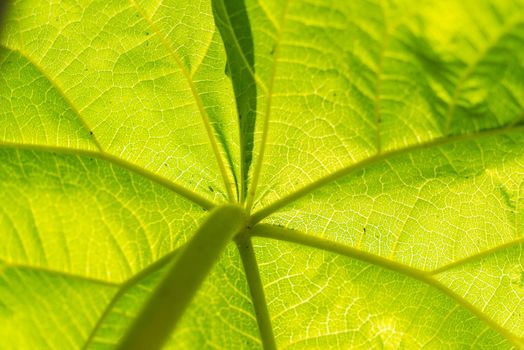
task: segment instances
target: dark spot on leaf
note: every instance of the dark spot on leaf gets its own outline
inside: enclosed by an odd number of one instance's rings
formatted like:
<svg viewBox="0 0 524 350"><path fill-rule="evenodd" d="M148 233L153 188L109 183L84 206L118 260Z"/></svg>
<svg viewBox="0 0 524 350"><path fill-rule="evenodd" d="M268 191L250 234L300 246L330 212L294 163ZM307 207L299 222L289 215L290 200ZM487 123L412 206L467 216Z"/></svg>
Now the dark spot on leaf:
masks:
<svg viewBox="0 0 524 350"><path fill-rule="evenodd" d="M227 77L231 78L231 72L229 64L229 61L227 61L225 67L224 72Z"/></svg>
<svg viewBox="0 0 524 350"><path fill-rule="evenodd" d="M93 133L94 132L90 131L90 135L93 135Z"/></svg>
<svg viewBox="0 0 524 350"><path fill-rule="evenodd" d="M214 189L210 186L208 186L208 189L212 192L214 192Z"/></svg>
<svg viewBox="0 0 524 350"><path fill-rule="evenodd" d="M270 55L274 55L276 48L276 46L274 45L270 52Z"/></svg>
<svg viewBox="0 0 524 350"><path fill-rule="evenodd" d="M146 36L149 36L149 32L145 32Z"/></svg>
<svg viewBox="0 0 524 350"><path fill-rule="evenodd" d="M364 226L363 231L365 234L366 232L366 228Z"/></svg>

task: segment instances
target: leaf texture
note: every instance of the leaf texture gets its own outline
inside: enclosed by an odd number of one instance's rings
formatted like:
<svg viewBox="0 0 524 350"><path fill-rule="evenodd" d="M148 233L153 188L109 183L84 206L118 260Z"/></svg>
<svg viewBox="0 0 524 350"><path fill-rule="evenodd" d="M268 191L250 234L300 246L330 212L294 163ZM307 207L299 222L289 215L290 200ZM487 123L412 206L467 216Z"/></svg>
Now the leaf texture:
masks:
<svg viewBox="0 0 524 350"><path fill-rule="evenodd" d="M315 349L338 348L371 349L524 349L524 2L520 0L356 0L275 0L184 0L52 1L16 0L0 20L0 332L3 349L117 349L135 321L150 311L151 300L185 250L191 248L191 262L207 261L213 266L169 337L165 349ZM227 203L242 205L249 220L216 261L194 245L210 211Z"/></svg>

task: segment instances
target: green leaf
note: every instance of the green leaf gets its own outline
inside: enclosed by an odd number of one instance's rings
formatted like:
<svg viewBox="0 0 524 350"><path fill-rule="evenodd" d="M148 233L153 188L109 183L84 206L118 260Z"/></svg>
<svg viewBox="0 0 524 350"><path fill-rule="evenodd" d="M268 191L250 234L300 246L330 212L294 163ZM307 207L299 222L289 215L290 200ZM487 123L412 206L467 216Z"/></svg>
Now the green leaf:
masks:
<svg viewBox="0 0 524 350"><path fill-rule="evenodd" d="M0 61L0 333L3 349L102 349L133 348L202 349L450 348L493 349L524 348L524 12L523 0L384 0L328 1L183 0L53 1L17 0L1 18Z"/></svg>
<svg viewBox="0 0 524 350"><path fill-rule="evenodd" d="M152 294L140 315L129 329L119 345L119 349L129 349L160 348L164 345L174 327L183 316L193 296L198 289L218 258L231 240L235 236L245 228L247 218L242 207L230 205L219 207L213 210L191 240L176 257L160 283Z"/></svg>

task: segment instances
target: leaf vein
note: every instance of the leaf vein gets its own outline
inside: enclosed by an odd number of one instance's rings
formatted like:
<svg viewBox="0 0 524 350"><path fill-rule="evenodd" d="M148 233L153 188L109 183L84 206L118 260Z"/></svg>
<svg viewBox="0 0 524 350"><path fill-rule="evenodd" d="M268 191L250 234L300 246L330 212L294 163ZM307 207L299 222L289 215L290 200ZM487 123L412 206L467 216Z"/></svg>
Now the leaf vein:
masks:
<svg viewBox="0 0 524 350"><path fill-rule="evenodd" d="M143 11L138 5L135 0L128 0L129 3L148 24L157 36L162 44L170 55L175 63L179 68L185 79L195 100L198 109L212 149L214 154L230 201L234 200L235 196L233 192L233 185L229 179L225 164L217 143L210 120L190 73L185 67L176 51L169 44L167 40L153 22Z"/></svg>
<svg viewBox="0 0 524 350"><path fill-rule="evenodd" d="M424 283L446 295L474 315L481 321L516 346L520 346L523 340L519 338L504 328L486 315L474 305L440 282L433 278L433 276L424 271L383 258L379 256L362 251L334 242L325 239L312 236L298 231L265 224L256 225L252 233L253 236L263 237L295 243L338 254L369 263L399 273L417 280Z"/></svg>
<svg viewBox="0 0 524 350"><path fill-rule="evenodd" d="M448 137L440 137L427 142L416 144L391 151L381 153L368 158L340 169L317 180L273 202L254 213L251 217L251 223L254 224L259 222L266 217L285 206L303 197L320 188L330 184L345 176L373 165L381 161L385 161L391 158L424 149L430 149L450 144L466 141L472 141L493 136L505 135L511 133L524 132L524 125L510 125L505 127L484 131Z"/></svg>

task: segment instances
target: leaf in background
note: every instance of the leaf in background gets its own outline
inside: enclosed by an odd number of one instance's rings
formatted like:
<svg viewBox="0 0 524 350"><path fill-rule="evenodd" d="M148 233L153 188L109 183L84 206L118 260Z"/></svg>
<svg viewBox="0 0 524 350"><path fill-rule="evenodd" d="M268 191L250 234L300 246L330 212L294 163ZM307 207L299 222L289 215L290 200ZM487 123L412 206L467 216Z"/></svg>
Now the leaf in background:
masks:
<svg viewBox="0 0 524 350"><path fill-rule="evenodd" d="M250 215L250 224L224 250L165 345L170 349L247 349L406 348L499 349L524 347L524 190L524 1L516 0L416 1L412 0L334 1L180 0L85 2L18 0L11 5L0 42L0 203L0 331L5 349L115 349L134 321L148 313L148 300L163 281L170 262L176 260L215 205L240 202Z"/></svg>

